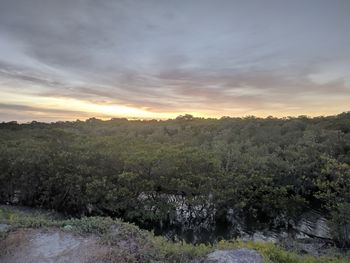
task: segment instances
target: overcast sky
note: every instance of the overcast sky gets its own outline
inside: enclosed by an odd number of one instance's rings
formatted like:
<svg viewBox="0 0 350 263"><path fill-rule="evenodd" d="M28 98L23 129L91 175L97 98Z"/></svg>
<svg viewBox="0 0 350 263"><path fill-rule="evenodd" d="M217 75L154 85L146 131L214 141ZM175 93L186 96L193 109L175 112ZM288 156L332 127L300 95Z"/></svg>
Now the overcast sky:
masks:
<svg viewBox="0 0 350 263"><path fill-rule="evenodd" d="M0 0L0 121L18 120L23 121L37 120L42 121L85 119L93 116L107 118L113 117L168 118L187 113L207 117L261 115L285 116L334 114L350 110L350 0L344 0L214 0L103 0Z"/></svg>

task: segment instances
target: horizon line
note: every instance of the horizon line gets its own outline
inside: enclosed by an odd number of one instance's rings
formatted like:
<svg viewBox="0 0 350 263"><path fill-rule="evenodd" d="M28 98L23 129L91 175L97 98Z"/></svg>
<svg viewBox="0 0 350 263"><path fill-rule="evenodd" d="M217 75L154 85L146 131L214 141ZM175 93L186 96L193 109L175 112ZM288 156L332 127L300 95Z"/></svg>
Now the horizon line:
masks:
<svg viewBox="0 0 350 263"><path fill-rule="evenodd" d="M254 115L236 116L230 116L224 115L220 117L209 117L195 116L191 114L187 114L179 115L174 118L148 118L126 117L118 117L106 118L95 116L90 117L82 120L78 118L74 120L66 120L44 121L33 120L29 121L24 121L22 122L18 120L6 121L1 121L0 124L12 124L10 123L22 124L45 123L45 124L64 123L82 122L95 121L105 122L112 121L128 121L132 122L135 121L148 122L153 121L162 122L180 120L188 120L186 121L195 120L213 120L236 119L264 119L262 120L270 119L274 119L283 120L303 118L310 119L325 118L336 117L342 115L350 114L350 110L348 111L344 111L337 114L312 116L305 114L290 116L284 116L280 117L269 115L265 117L258 116Z"/></svg>

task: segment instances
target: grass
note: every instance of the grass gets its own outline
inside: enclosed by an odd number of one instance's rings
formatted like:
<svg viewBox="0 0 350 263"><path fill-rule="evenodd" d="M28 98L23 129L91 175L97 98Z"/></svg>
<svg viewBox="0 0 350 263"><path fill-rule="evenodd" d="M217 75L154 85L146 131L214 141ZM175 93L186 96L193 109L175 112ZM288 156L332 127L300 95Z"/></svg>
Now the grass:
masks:
<svg viewBox="0 0 350 263"><path fill-rule="evenodd" d="M139 229L136 225L127 223L120 220L107 217L87 217L80 219L68 219L60 220L51 218L47 214L37 213L22 213L18 211L8 210L4 208L0 208L0 223L6 223L11 225L12 230L20 228L58 228L62 230L76 233L82 235L94 235L99 236L103 246L110 248L100 256L105 262L150 262L154 261L169 262L190 262L191 260L204 258L209 253L217 249L224 249L247 248L254 249L262 255L265 263L350 263L350 257L316 257L300 255L294 252L288 251L272 243L263 242L221 241L213 245L194 245L183 242L171 242L162 237L156 236L151 232ZM2 234L0 238L5 238L7 234Z"/></svg>

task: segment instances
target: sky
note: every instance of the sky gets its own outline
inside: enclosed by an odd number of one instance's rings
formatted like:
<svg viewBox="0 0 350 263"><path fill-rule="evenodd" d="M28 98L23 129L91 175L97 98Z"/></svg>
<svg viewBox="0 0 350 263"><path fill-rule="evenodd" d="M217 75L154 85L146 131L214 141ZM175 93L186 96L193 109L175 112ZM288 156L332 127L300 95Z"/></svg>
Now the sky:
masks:
<svg viewBox="0 0 350 263"><path fill-rule="evenodd" d="M0 121L48 121L84 119L94 117L106 119L116 117L147 119L165 119L187 114L202 117L240 116L274 116L279 117L305 115L311 116L332 115L350 110L350 0L344 0L136 0L0 0Z"/></svg>

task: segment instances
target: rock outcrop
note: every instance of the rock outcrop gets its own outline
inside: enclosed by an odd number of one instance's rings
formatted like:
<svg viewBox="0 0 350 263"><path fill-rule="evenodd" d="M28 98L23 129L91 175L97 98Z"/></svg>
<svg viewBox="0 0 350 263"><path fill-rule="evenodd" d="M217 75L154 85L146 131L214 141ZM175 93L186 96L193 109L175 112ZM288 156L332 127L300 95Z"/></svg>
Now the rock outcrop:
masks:
<svg viewBox="0 0 350 263"><path fill-rule="evenodd" d="M5 232L9 231L10 227L9 225L1 223L0 226L0 234L1 232Z"/></svg>
<svg viewBox="0 0 350 263"><path fill-rule="evenodd" d="M11 233L6 240L0 241L0 262L5 263L60 263L73 262L77 263L94 262L99 262L89 256L96 254L100 248L97 243L97 240L91 237L88 238L77 236L67 232L63 232L59 230L50 230L46 231L41 229L35 230L19 230Z"/></svg>
<svg viewBox="0 0 350 263"><path fill-rule="evenodd" d="M242 248L244 249L223 250L221 250L215 251L209 254L203 262L204 263L262 263L263 259L261 255L259 255L255 250L247 249L246 249Z"/></svg>

